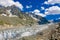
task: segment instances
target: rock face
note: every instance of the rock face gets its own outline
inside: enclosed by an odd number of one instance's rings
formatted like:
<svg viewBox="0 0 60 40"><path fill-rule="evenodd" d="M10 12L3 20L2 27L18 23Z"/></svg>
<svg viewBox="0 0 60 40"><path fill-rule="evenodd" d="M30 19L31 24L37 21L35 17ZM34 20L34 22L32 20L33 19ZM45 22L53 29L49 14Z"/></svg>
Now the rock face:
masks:
<svg viewBox="0 0 60 40"><path fill-rule="evenodd" d="M18 9L20 8L18 8L14 5L6 7L1 6L0 9L0 14L2 14L2 13L7 15L5 16L10 16L11 17L15 15L15 16L19 16L21 13L22 12Z"/></svg>
<svg viewBox="0 0 60 40"><path fill-rule="evenodd" d="M17 28L10 29L2 30L0 32L0 38L1 36L0 40L9 40L7 39L14 40L15 39L16 40L23 37L28 36L37 35L35 34L43 32L44 34L47 30L51 31L49 30L55 29L56 25L52 24L47 24L45 25L35 25L35 28L34 26L30 27L25 26L27 27ZM53 27L50 27L51 26ZM45 30L46 30L46 31L45 32Z"/></svg>

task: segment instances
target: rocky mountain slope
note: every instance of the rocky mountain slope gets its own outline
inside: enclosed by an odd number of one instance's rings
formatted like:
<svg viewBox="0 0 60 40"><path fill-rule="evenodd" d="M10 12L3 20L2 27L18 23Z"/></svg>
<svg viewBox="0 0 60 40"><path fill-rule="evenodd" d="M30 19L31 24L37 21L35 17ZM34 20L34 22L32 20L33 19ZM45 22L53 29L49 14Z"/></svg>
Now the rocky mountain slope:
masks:
<svg viewBox="0 0 60 40"><path fill-rule="evenodd" d="M24 11L24 13L20 11L21 10L14 5L6 7L0 6L0 17L1 15L0 20L0 24L5 24L3 23L11 25L10 24L18 25L16 24L23 24L21 25L27 24L31 25L35 23L36 25L36 23L40 24L44 24L49 23L48 20L45 19L45 18L38 15L37 15L30 13L26 14ZM36 18L38 20L33 19ZM3 18L4 18L4 19L3 20ZM7 22L7 20L8 20L8 21Z"/></svg>
<svg viewBox="0 0 60 40"><path fill-rule="evenodd" d="M32 18L26 14L21 12L19 8L17 8L14 4L13 6L7 7L5 7L1 6L0 9L0 25L8 24L9 25L31 25L37 22Z"/></svg>

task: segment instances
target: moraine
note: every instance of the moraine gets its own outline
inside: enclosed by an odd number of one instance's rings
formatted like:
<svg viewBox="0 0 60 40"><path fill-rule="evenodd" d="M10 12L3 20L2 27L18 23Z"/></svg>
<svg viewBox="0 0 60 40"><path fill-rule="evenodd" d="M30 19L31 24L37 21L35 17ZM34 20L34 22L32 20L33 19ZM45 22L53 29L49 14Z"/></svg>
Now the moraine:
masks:
<svg viewBox="0 0 60 40"><path fill-rule="evenodd" d="M29 26L28 28L28 26L20 28L14 28L10 29L0 30L0 40L1 40L14 39L21 38L27 36L35 35L39 32L41 32L45 30L50 29L50 30L55 28L57 26L55 24L51 23L50 24L38 25L33 26L35 27L31 27ZM51 28L51 26L52 26L52 27Z"/></svg>

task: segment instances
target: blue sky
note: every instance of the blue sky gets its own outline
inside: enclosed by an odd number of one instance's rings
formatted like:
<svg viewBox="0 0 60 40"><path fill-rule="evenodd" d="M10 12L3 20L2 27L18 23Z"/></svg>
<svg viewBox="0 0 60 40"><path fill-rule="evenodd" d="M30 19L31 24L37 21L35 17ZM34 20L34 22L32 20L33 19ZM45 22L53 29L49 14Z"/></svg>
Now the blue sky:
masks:
<svg viewBox="0 0 60 40"><path fill-rule="evenodd" d="M40 14L40 15L45 17L45 18L49 20L60 19L60 0L0 0L0 5L2 5L6 7L7 6L15 5L21 9L21 11L26 12L35 12ZM41 15L41 14L42 14L43 15ZM44 16L45 15L47 16Z"/></svg>
<svg viewBox="0 0 60 40"><path fill-rule="evenodd" d="M41 10L41 7L44 6L43 4L45 0L15 0L13 1L18 1L24 6L24 10L22 10L26 12L27 11L32 11L36 9L37 9ZM30 8L26 8L26 6L30 6L31 5L33 6ZM45 7L46 7L46 6L45 5Z"/></svg>
<svg viewBox="0 0 60 40"><path fill-rule="evenodd" d="M56 6L60 7L60 3L50 4L44 4L45 1L49 1L47 0L14 0L15 2L18 1L24 6L24 10L22 11L27 12L28 12L32 11L36 9L40 10L40 13L44 14L45 13L45 9L48 9L49 7ZM51 19L55 20L53 19L59 19L60 18L60 14L50 15L52 14L45 16L48 20L53 20ZM30 6L31 5L33 7L27 8L26 7L26 6ZM44 9L43 9L40 7L44 7Z"/></svg>
<svg viewBox="0 0 60 40"><path fill-rule="evenodd" d="M46 0L14 0L15 2L18 1L24 6L24 10L22 11L26 11L24 12L29 11L27 12L32 11L36 9L40 10L43 14L44 10L41 9L41 7L44 7L45 9L50 7L53 6L57 6L55 5L60 6L60 4L55 4L53 5L49 4L51 5L47 4L44 4L45 1L48 1ZM31 5L33 6L30 8L26 8L26 6L30 6Z"/></svg>

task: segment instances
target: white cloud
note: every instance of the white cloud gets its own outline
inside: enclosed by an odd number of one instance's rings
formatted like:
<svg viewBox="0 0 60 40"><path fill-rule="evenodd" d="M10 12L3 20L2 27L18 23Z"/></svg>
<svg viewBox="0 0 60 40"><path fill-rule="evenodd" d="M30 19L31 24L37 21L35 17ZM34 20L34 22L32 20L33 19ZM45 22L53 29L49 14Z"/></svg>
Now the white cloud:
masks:
<svg viewBox="0 0 60 40"><path fill-rule="evenodd" d="M15 2L15 5L21 9L23 9L22 3L21 5L19 2Z"/></svg>
<svg viewBox="0 0 60 40"><path fill-rule="evenodd" d="M35 13L37 15L41 15L39 16L45 17L47 15L40 13L40 10L36 9L31 13Z"/></svg>
<svg viewBox="0 0 60 40"><path fill-rule="evenodd" d="M31 8L32 6L33 5L28 6L27 4L26 8Z"/></svg>
<svg viewBox="0 0 60 40"><path fill-rule="evenodd" d="M44 4L48 4L47 0L46 2L45 0Z"/></svg>
<svg viewBox="0 0 60 40"><path fill-rule="evenodd" d="M36 9L32 12L37 13L41 12L39 11L41 10Z"/></svg>
<svg viewBox="0 0 60 40"><path fill-rule="evenodd" d="M53 6L45 10L45 14L49 15L50 14L54 14L52 15L59 14L60 14L60 7L57 6Z"/></svg>
<svg viewBox="0 0 60 40"><path fill-rule="evenodd" d="M0 0L0 5L7 7L8 6L14 5L18 7L22 10L23 8L22 4L17 1L18 2L14 2L13 0Z"/></svg>
<svg viewBox="0 0 60 40"><path fill-rule="evenodd" d="M49 0L44 2L46 4L51 4L60 3L60 0Z"/></svg>
<svg viewBox="0 0 60 40"><path fill-rule="evenodd" d="M46 8L42 7L40 8L43 10Z"/></svg>

